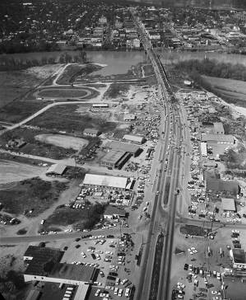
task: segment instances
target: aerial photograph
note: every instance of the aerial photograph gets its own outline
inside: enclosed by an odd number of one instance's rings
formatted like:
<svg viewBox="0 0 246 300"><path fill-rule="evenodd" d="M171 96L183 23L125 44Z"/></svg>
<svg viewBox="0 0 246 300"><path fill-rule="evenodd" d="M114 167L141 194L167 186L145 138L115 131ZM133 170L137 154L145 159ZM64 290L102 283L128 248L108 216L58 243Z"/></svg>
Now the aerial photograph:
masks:
<svg viewBox="0 0 246 300"><path fill-rule="evenodd" d="M0 300L234 300L246 300L246 0L0 0Z"/></svg>

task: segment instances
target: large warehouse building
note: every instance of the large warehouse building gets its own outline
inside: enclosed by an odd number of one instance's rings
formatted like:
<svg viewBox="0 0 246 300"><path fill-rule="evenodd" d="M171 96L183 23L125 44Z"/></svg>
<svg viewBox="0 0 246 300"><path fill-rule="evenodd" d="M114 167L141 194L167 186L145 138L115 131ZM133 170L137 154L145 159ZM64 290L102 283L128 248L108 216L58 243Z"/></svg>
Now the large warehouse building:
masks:
<svg viewBox="0 0 246 300"><path fill-rule="evenodd" d="M132 155L136 156L140 154L142 150L141 149L138 145L137 145L126 143L115 141L110 141L112 142L108 142L105 147L113 150L117 150L131 153Z"/></svg>
<svg viewBox="0 0 246 300"><path fill-rule="evenodd" d="M134 182L133 178L119 177L103 175L91 174L86 174L83 183L83 185L90 186L97 186L109 188L113 189L126 190L132 189L133 183Z"/></svg>
<svg viewBox="0 0 246 300"><path fill-rule="evenodd" d="M100 163L102 166L114 168L121 169L126 162L130 159L131 155L130 153L124 151L116 150L110 150L102 159Z"/></svg>

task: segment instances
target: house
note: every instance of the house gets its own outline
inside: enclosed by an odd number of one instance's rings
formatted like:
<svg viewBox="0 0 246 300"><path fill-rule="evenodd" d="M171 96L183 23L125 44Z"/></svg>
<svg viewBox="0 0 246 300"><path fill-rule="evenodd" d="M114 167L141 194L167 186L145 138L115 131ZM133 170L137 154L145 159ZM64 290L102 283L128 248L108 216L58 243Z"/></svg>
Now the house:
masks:
<svg viewBox="0 0 246 300"><path fill-rule="evenodd" d="M85 130L84 128L83 135L88 136L95 137L99 135L100 134L99 130L91 128L86 128Z"/></svg>
<svg viewBox="0 0 246 300"><path fill-rule="evenodd" d="M104 214L104 218L107 219L117 219L126 217L126 211L123 209L113 206L110 206L109 204L105 210Z"/></svg>

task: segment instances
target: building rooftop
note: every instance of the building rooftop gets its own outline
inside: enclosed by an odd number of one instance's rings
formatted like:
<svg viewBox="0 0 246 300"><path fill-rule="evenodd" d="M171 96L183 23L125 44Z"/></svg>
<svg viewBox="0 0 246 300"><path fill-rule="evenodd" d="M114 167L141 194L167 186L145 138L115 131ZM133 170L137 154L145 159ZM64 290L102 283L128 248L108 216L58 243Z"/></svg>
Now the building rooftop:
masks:
<svg viewBox="0 0 246 300"><path fill-rule="evenodd" d="M33 246L29 246L24 255L25 256L34 258L29 262L29 264L26 270L25 269L25 274L30 274L43 275L48 273L51 269L54 264L60 261L64 253L64 252L57 249L45 247Z"/></svg>
<svg viewBox="0 0 246 300"><path fill-rule="evenodd" d="M120 150L111 150L102 158L101 162L104 163L114 163L119 162L117 161L121 159L121 158L125 152Z"/></svg>
<svg viewBox="0 0 246 300"><path fill-rule="evenodd" d="M85 128L83 132L85 134L96 134L96 136L99 132L99 130L92 128Z"/></svg>
<svg viewBox="0 0 246 300"><path fill-rule="evenodd" d="M233 135L216 134L202 134L202 136L201 140L204 141L214 141L220 143L234 143L235 139Z"/></svg>
<svg viewBox="0 0 246 300"><path fill-rule="evenodd" d="M75 296L77 292L76 292L79 286L63 284L61 288L60 284L59 283L55 283L45 282L44 284L43 282L42 294L41 298L38 299L41 300L62 300L66 292L68 287L72 288L72 293L70 299L70 300L75 299L74 296ZM84 286L88 288L90 286L82 284Z"/></svg>
<svg viewBox="0 0 246 300"><path fill-rule="evenodd" d="M106 144L106 148L107 147L111 149L123 151L131 153L136 153L140 149L138 145L131 144L115 141L111 141Z"/></svg>
<svg viewBox="0 0 246 300"><path fill-rule="evenodd" d="M235 212L236 211L235 200L232 198L221 198L222 203L222 207L224 211L231 211Z"/></svg>
<svg viewBox="0 0 246 300"><path fill-rule="evenodd" d="M86 266L82 265L78 265L62 263L59 263L55 264L48 276L54 278L61 278L71 280L75 280L85 282L90 282L94 278L96 270L94 267Z"/></svg>
<svg viewBox="0 0 246 300"><path fill-rule="evenodd" d="M123 139L139 143L142 143L144 141L144 137L143 136L133 135L132 135L127 134L123 136Z"/></svg>
<svg viewBox="0 0 246 300"><path fill-rule="evenodd" d="M233 249L232 249L234 261L236 263L246 263L245 254L244 250L243 249L239 249L235 248Z"/></svg>
<svg viewBox="0 0 246 300"><path fill-rule="evenodd" d="M91 174L86 174L84 179L83 184L88 185L92 185L109 187L113 187L118 188L125 189L128 183L129 179L125 177L119 177L103 175Z"/></svg>
<svg viewBox="0 0 246 300"><path fill-rule="evenodd" d="M104 215L118 215L123 216L121 215L125 216L126 213L124 209L109 205L110 206L107 206L105 210Z"/></svg>
<svg viewBox="0 0 246 300"><path fill-rule="evenodd" d="M62 175L66 169L67 167L66 165L60 164L54 164L47 170L46 174L50 173L59 174L57 175Z"/></svg>

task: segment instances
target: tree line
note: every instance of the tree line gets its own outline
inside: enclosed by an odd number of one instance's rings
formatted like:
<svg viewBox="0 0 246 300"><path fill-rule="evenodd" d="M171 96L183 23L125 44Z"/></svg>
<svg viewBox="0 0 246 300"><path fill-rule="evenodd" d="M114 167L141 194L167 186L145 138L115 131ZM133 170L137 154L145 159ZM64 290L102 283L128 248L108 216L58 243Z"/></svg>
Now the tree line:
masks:
<svg viewBox="0 0 246 300"><path fill-rule="evenodd" d="M48 64L56 64L61 63L59 64L72 63L83 63L87 62L86 52L84 51L79 51L78 54L72 55L66 52L61 54L59 57L49 56L42 56L42 54L40 54L41 58L40 59L36 58L29 58L21 59L18 57L4 55L0 57L0 71L4 71L21 70L36 66L42 66Z"/></svg>
<svg viewBox="0 0 246 300"><path fill-rule="evenodd" d="M205 58L202 60L194 59L192 60L182 61L176 64L175 68L180 71L185 71L187 72L193 77L198 74L203 75L222 78L228 78L238 80L246 81L246 68L244 65L238 64L233 64L229 63L219 62Z"/></svg>

